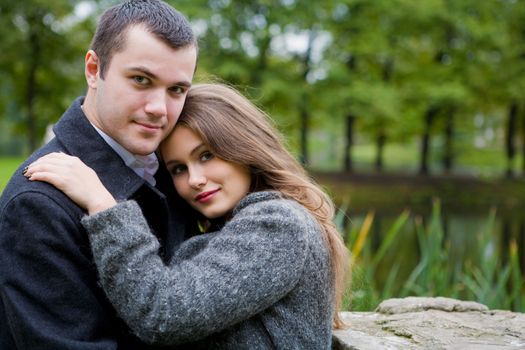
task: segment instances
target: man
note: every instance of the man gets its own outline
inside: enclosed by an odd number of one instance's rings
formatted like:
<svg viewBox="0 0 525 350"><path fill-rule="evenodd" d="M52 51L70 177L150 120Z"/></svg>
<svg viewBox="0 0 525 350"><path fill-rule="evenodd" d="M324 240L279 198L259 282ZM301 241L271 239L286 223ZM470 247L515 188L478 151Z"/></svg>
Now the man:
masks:
<svg viewBox="0 0 525 350"><path fill-rule="evenodd" d="M169 261L169 252L183 240L186 227L183 201L176 197L169 174L158 162L154 152L161 141L172 129L180 113L195 70L197 51L196 39L187 20L173 8L159 0L132 0L107 10L102 16L85 61L85 73L88 89L85 98L78 98L64 114L54 128L55 138L29 158L13 176L0 199L0 349L146 349L147 345L141 343L118 318L97 283L96 269L91 256L88 238L80 223L84 212L53 187L41 182L28 182L22 175L22 168L44 154L58 151L77 156L94 169L116 199L135 199L141 206L151 227L163 245L163 257Z"/></svg>

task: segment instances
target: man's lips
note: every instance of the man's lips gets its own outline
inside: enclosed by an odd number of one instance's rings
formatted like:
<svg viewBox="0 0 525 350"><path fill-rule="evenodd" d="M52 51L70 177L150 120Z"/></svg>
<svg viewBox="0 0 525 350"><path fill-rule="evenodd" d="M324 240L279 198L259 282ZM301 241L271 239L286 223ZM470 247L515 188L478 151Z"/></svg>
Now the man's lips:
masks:
<svg viewBox="0 0 525 350"><path fill-rule="evenodd" d="M136 124L146 129L151 130L157 130L162 128L162 126L160 125L152 124L141 122L136 122Z"/></svg>
<svg viewBox="0 0 525 350"><path fill-rule="evenodd" d="M205 202L211 198L214 194L220 190L221 189L217 189L215 190L203 192L195 196L195 200L199 202Z"/></svg>

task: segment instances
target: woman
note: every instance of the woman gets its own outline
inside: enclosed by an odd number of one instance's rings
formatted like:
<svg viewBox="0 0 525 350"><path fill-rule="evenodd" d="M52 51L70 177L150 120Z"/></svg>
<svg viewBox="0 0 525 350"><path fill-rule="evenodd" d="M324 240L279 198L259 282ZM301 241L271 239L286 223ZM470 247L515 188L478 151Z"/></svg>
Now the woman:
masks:
<svg viewBox="0 0 525 350"><path fill-rule="evenodd" d="M29 179L51 182L90 213L81 220L89 235L102 286L111 302L136 335L147 342L163 344L178 344L194 342L191 347L221 349L257 348L300 349L330 349L332 325L341 326L337 311L343 290L343 278L346 261L346 249L332 222L333 206L327 195L311 181L305 171L286 150L264 113L233 89L220 84L201 84L191 88L180 118L174 130L160 146L160 153L172 176L176 191L202 216L205 233L183 242L167 267L158 256L159 243L150 232L138 206L132 201L117 203L100 182L94 172L75 158L61 154L50 154L33 163L25 172Z"/></svg>

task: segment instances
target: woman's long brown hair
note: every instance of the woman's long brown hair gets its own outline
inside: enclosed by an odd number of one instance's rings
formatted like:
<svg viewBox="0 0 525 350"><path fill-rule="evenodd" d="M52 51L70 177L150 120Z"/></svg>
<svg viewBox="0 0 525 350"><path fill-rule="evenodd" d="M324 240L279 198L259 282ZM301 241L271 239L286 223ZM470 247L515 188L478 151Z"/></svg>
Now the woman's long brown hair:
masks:
<svg viewBox="0 0 525 350"><path fill-rule="evenodd" d="M335 293L336 308L334 316L334 327L339 328L344 325L338 315L345 286L345 275L349 263L347 249L333 222L334 206L328 195L310 178L305 170L285 148L279 134L271 124L270 119L266 114L234 89L222 84L198 84L191 87L178 123L186 126L198 134L214 154L227 161L246 166L252 171L252 190L256 191L272 189L280 192L287 198L295 200L306 208L315 218L320 226L331 257L331 264Z"/></svg>

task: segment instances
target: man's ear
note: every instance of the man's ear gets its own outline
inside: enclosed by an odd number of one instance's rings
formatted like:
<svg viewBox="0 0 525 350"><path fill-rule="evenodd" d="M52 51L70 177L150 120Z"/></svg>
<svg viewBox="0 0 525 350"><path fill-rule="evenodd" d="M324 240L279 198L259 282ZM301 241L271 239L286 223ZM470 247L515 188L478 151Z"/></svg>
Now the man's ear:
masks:
<svg viewBox="0 0 525 350"><path fill-rule="evenodd" d="M90 88L96 89L98 80L100 76L99 73L100 67L100 63L99 59L97 55L94 50L89 50L85 57L85 74L87 83Z"/></svg>

